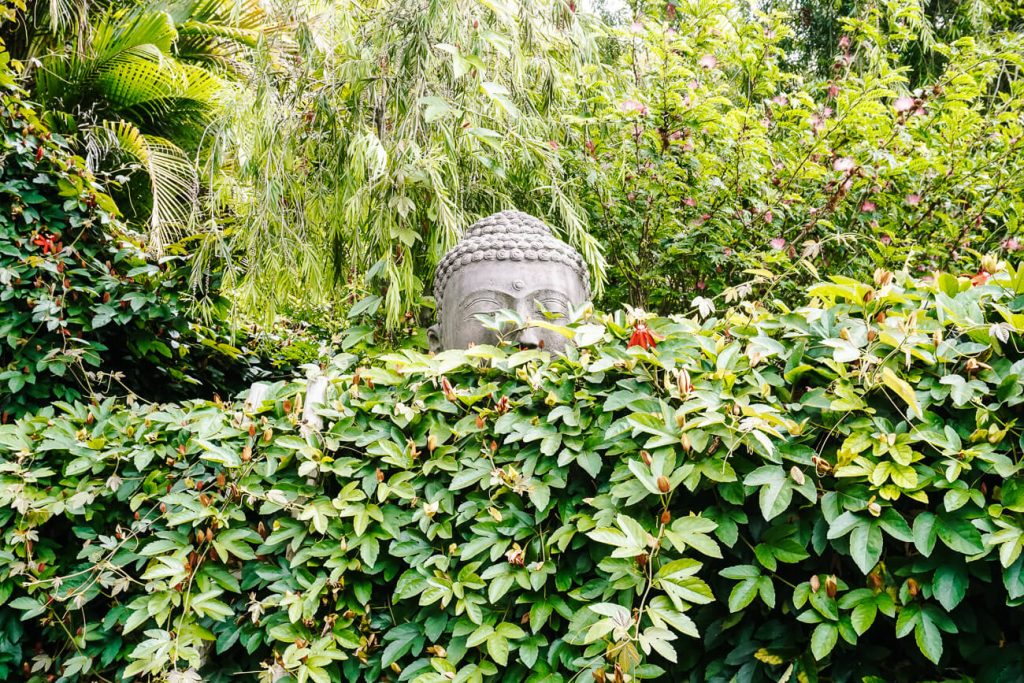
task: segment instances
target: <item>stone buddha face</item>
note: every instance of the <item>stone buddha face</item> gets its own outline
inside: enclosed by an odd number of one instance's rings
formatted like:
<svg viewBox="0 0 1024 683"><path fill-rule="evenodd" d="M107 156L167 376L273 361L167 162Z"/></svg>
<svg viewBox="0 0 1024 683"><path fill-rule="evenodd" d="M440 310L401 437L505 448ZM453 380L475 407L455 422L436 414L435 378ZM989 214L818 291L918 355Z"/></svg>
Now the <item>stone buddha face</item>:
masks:
<svg viewBox="0 0 1024 683"><path fill-rule="evenodd" d="M571 247L552 236L548 227L536 219L520 212L504 212L482 220L469 229L463 241L442 260L435 283L435 295L439 310L438 323L427 331L432 351L467 347L477 344L497 344L498 338L494 331L485 328L475 316L493 314L502 310L513 310L524 320L549 320L556 323L589 299L589 287L582 259ZM528 325L503 337L514 345L557 351L564 349L568 339L554 331ZM558 317L550 319L541 310L545 310Z"/></svg>

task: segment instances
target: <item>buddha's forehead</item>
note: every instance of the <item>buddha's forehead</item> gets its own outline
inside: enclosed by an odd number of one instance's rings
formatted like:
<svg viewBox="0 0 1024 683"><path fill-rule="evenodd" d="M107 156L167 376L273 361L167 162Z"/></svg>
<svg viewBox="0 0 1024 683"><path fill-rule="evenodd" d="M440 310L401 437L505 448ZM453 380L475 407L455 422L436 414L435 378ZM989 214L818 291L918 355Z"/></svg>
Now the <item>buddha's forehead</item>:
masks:
<svg viewBox="0 0 1024 683"><path fill-rule="evenodd" d="M446 284L444 295L445 303L455 305L476 293L499 293L518 298L541 292L562 294L569 302L582 303L586 296L586 288L576 270L567 264L556 262L522 261L480 261L464 265L455 272Z"/></svg>

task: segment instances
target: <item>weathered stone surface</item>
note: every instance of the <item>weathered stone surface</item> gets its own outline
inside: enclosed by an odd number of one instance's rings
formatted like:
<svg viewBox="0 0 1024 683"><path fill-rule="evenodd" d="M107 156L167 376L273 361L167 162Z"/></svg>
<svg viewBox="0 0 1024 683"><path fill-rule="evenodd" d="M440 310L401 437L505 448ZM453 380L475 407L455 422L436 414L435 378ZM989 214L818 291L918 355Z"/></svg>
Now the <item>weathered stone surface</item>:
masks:
<svg viewBox="0 0 1024 683"><path fill-rule="evenodd" d="M538 219L518 211L504 211L480 220L468 229L465 236L440 262L434 281L434 294L437 304L438 321L428 332L432 351L465 347L471 344L496 343L493 331L485 329L475 316L507 309L515 311L525 320L539 317L538 303L551 312L565 316L571 309L584 303L590 297L589 278L584 261L575 249L555 237L548 226ZM524 347L541 347L555 351L563 349L567 339L556 332L528 326L517 332L512 341Z"/></svg>

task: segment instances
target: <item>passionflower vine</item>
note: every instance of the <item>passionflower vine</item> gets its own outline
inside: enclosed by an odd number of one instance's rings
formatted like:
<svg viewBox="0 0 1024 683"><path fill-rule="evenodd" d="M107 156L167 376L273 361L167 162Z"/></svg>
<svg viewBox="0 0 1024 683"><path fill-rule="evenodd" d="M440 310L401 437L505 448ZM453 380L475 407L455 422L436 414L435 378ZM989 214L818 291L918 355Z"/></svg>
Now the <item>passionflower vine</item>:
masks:
<svg viewBox="0 0 1024 683"><path fill-rule="evenodd" d="M657 342L664 339L652 331L647 325L645 321L640 320L634 323L634 330L629 340L628 347L639 346L646 350L657 347Z"/></svg>
<svg viewBox="0 0 1024 683"><path fill-rule="evenodd" d="M60 250L59 243L57 242L57 238L54 234L41 233L36 235L32 242L35 245L42 248L44 255L48 255L52 253L57 254Z"/></svg>

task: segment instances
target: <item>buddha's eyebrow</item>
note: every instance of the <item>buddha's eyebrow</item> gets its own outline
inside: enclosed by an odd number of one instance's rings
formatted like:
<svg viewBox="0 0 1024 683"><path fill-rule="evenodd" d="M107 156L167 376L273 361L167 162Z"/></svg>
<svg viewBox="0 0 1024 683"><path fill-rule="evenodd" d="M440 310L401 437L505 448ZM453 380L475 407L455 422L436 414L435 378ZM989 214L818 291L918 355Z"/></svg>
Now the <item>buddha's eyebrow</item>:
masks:
<svg viewBox="0 0 1024 683"><path fill-rule="evenodd" d="M537 298L543 296L553 296L562 299L568 299L569 297L564 293L560 291L548 288L540 288L542 289L537 289L522 295L522 298L529 298L527 297Z"/></svg>
<svg viewBox="0 0 1024 683"><path fill-rule="evenodd" d="M487 291L485 292L475 292L463 298L460 303L461 306L468 306L481 301L486 301L498 304L508 303L510 296L504 292L498 291Z"/></svg>

